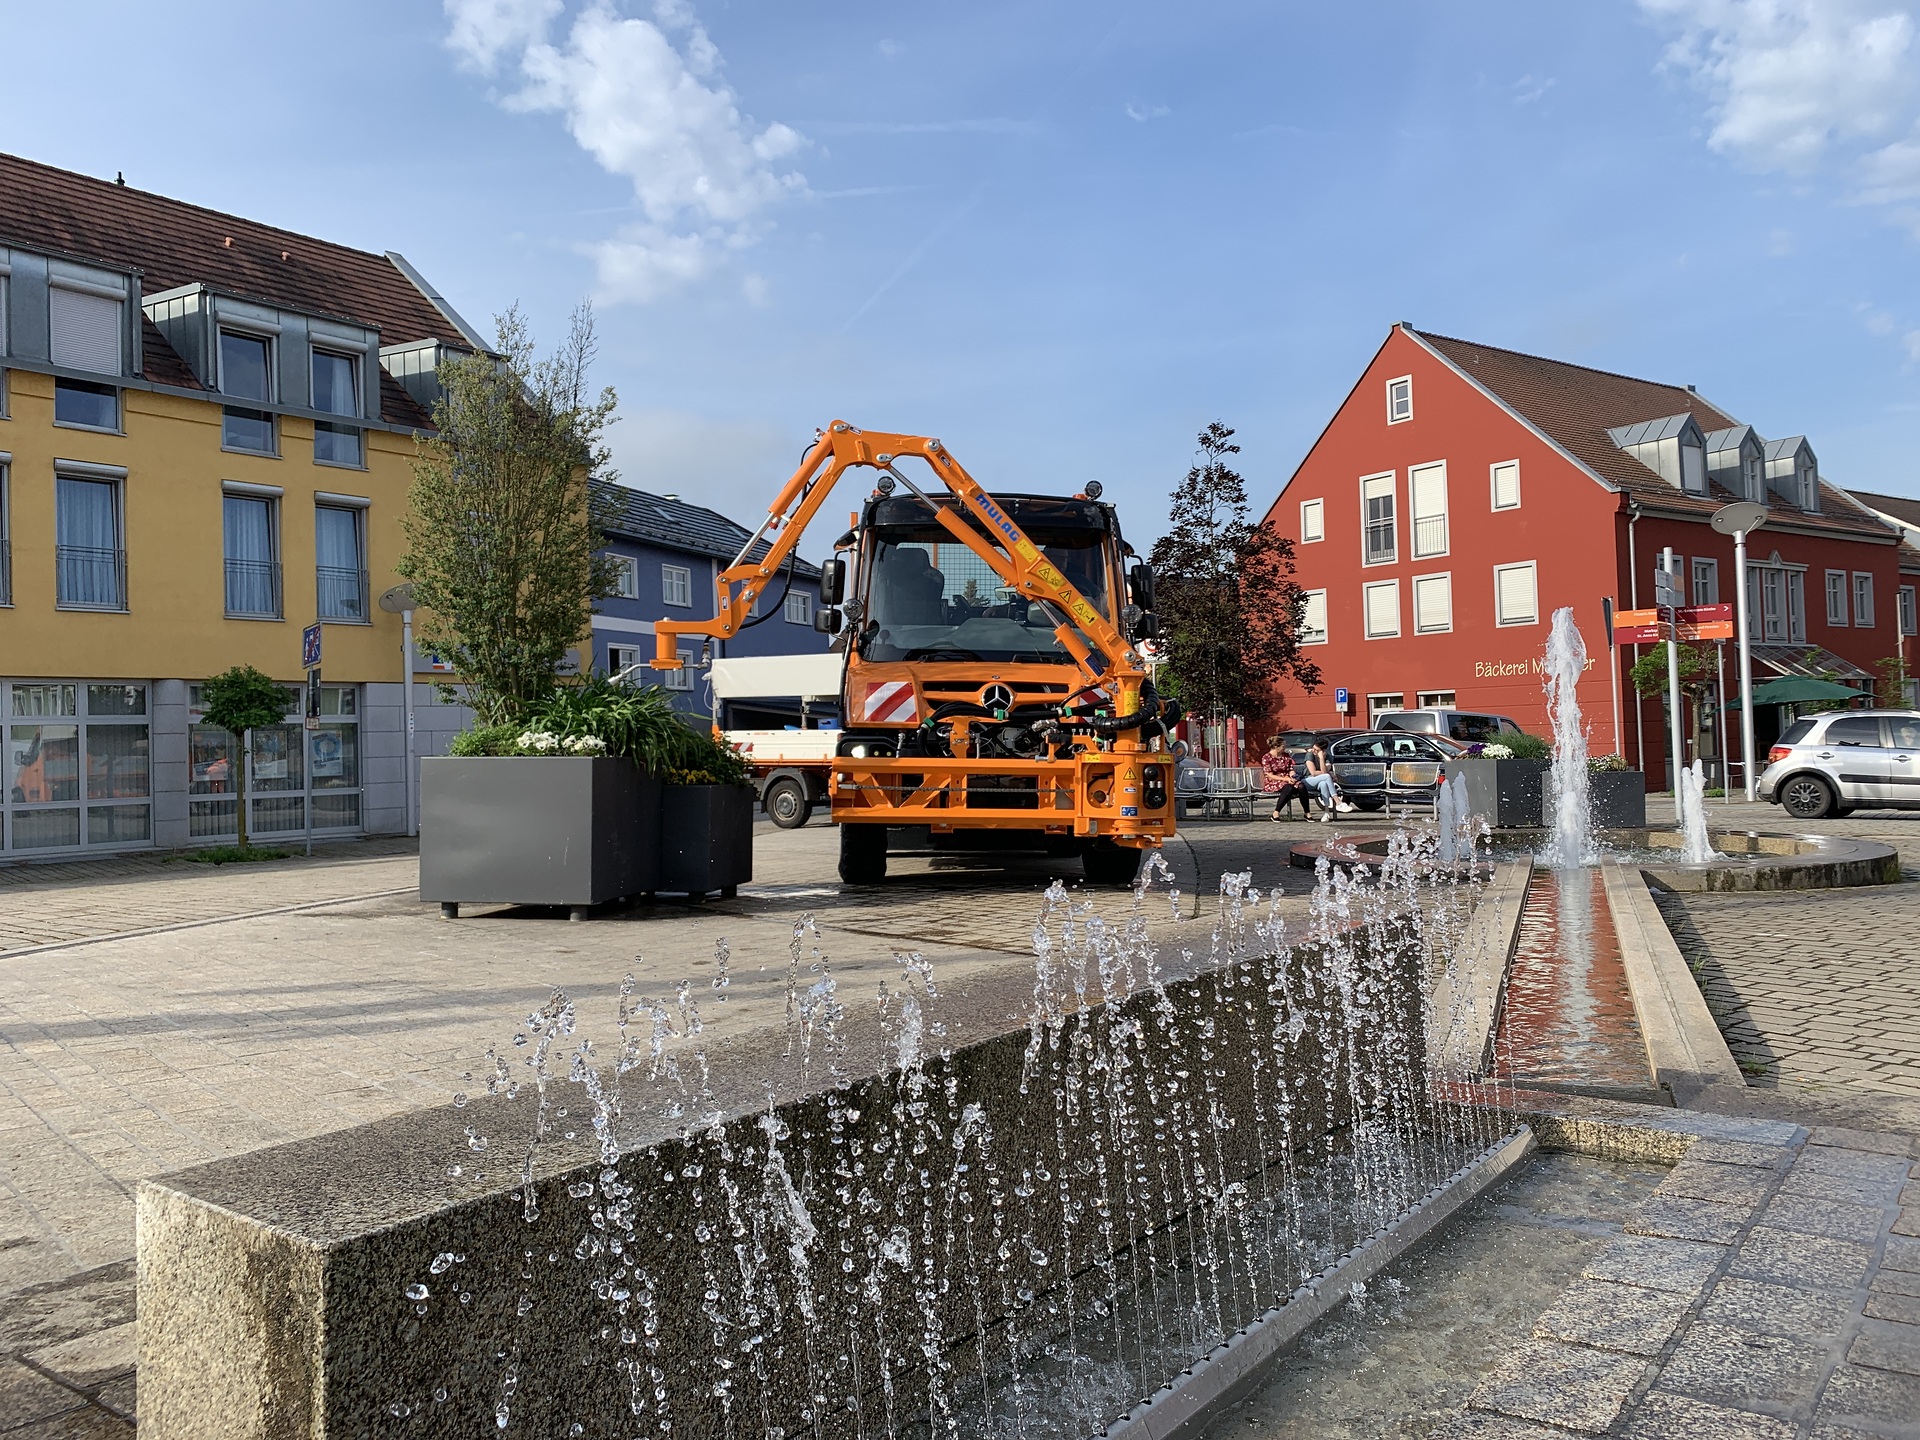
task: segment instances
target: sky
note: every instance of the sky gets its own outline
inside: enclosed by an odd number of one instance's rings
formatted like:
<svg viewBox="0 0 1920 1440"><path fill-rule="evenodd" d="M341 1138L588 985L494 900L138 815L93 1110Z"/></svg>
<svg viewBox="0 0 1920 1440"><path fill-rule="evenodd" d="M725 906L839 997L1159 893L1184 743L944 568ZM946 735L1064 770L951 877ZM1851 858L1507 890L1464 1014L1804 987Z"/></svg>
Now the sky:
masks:
<svg viewBox="0 0 1920 1440"><path fill-rule="evenodd" d="M304 7L172 0L163 26L149 7L75 1L11 8L9 84L0 88L0 149L371 250L400 250L483 332L511 304L557 341L574 306L592 301L601 343L596 377L619 392L614 458L625 482L710 504L752 524L827 421L938 436L989 489L1063 491L1098 478L1144 551L1208 421L1235 426L1256 509L1277 493L1394 322L1697 389L1768 436L1808 434L1828 479L1849 487L1920 496L1920 0L1493 0L1140 4L715 0L347 0Z"/></svg>

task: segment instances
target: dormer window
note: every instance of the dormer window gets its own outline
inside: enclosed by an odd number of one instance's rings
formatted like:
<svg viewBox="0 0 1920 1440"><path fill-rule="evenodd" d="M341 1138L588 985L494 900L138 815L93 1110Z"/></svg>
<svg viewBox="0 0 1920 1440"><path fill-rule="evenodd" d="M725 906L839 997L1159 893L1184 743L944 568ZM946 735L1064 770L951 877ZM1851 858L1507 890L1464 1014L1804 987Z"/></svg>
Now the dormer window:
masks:
<svg viewBox="0 0 1920 1440"><path fill-rule="evenodd" d="M1768 443L1764 450L1766 487L1773 495L1807 513L1819 513L1818 470L1817 459L1804 436L1796 436Z"/></svg>
<svg viewBox="0 0 1920 1440"><path fill-rule="evenodd" d="M358 367L353 358L346 355L315 349L312 353L312 409L325 413L345 417L357 417L361 413L357 378ZM362 435L358 426L326 422L315 422L314 457L318 463L360 466L362 462Z"/></svg>
<svg viewBox="0 0 1920 1440"><path fill-rule="evenodd" d="M1707 440L1691 415L1684 413L1611 429L1608 436L1624 451L1632 455L1670 484L1690 495L1703 496L1707 493Z"/></svg>
<svg viewBox="0 0 1920 1440"><path fill-rule="evenodd" d="M267 404L274 402L270 342L263 337L221 329L219 336L219 389L225 396ZM225 410L223 424L223 447L230 449L266 454L275 454L274 416L265 411L230 406Z"/></svg>
<svg viewBox="0 0 1920 1440"><path fill-rule="evenodd" d="M49 308L51 359L55 366L117 377L123 373L122 342L122 300L90 290L73 289L56 284L49 290Z"/></svg>

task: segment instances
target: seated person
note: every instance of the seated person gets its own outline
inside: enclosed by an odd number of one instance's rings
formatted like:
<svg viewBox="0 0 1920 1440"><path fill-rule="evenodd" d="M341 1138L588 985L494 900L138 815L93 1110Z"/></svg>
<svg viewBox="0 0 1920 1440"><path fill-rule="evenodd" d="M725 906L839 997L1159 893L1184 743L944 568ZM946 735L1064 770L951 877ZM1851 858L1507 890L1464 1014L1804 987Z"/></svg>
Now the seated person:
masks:
<svg viewBox="0 0 1920 1440"><path fill-rule="evenodd" d="M1308 772L1305 783L1322 805L1321 821L1325 823L1335 809L1343 813L1350 813L1355 808L1340 796L1333 774L1326 741L1316 738L1308 757Z"/></svg>
<svg viewBox="0 0 1920 1440"><path fill-rule="evenodd" d="M1262 794L1275 798L1275 807L1271 818L1277 821L1282 813L1296 798L1300 800L1304 814L1306 807L1306 787L1296 772L1296 768L1291 756L1284 747L1281 736L1272 737L1268 748L1261 758L1260 765L1262 772Z"/></svg>

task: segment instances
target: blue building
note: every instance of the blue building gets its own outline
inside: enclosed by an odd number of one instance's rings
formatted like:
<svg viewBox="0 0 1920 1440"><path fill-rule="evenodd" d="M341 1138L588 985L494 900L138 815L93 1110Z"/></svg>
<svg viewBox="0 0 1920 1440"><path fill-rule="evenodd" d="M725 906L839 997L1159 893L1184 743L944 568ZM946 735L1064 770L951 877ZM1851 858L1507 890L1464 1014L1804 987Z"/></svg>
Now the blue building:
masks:
<svg viewBox="0 0 1920 1440"><path fill-rule="evenodd" d="M637 664L636 680L656 681L672 692L675 706L691 715L712 716L714 701L698 638L683 637L679 646L688 666L680 671L651 671L644 668L655 653L654 622L661 619L710 619L716 614L716 578L737 558L751 532L713 510L684 502L677 494L658 495L622 485L608 485L616 504L615 517L606 525L606 552L620 564L617 593L599 602L592 622L593 666L612 674ZM821 569L794 556L757 604L753 621L732 639L711 641L712 658L820 653L828 649L828 637L813 629ZM768 697L750 704L728 702L720 723L727 728L773 728L801 722L799 697ZM753 559L766 554L767 541L756 541Z"/></svg>

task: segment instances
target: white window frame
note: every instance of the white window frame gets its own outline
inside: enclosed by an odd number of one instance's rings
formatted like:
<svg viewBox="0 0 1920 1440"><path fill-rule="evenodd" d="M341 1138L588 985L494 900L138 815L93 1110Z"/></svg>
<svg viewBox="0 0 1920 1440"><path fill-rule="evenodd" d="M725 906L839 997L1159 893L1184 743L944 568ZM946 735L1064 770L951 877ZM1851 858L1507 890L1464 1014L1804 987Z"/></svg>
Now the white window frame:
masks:
<svg viewBox="0 0 1920 1440"><path fill-rule="evenodd" d="M1787 623L1789 643L1803 644L1807 641L1804 584L1806 567L1799 566L1786 569Z"/></svg>
<svg viewBox="0 0 1920 1440"><path fill-rule="evenodd" d="M1396 470L1361 476L1359 482L1360 512L1360 536L1362 544L1362 565L1368 567L1396 564L1398 560L1398 471ZM1368 500L1367 489L1369 482L1387 480L1389 487L1388 497L1392 505L1390 525L1391 529L1389 552L1382 558L1369 558L1369 535Z"/></svg>
<svg viewBox="0 0 1920 1440"><path fill-rule="evenodd" d="M243 409L259 406L270 407L278 402L278 372L277 357L278 337L269 333L230 323L223 318L216 329L215 360L217 393L224 398L244 402L233 407ZM263 400L237 396L225 390L224 353L220 342L229 333L236 338L257 341L265 347L265 370L268 394Z"/></svg>
<svg viewBox="0 0 1920 1440"><path fill-rule="evenodd" d="M10 506L10 477L11 455L7 452L0 452L0 608L12 608L12 594ZM4 322L4 311L0 309L0 323ZM4 331L0 329L0 338L4 338Z"/></svg>
<svg viewBox="0 0 1920 1440"><path fill-rule="evenodd" d="M662 689L685 693L692 692L695 687L694 681L693 656L683 648L677 652L683 664L679 668L662 671Z"/></svg>
<svg viewBox="0 0 1920 1440"><path fill-rule="evenodd" d="M317 344L309 347L308 397L310 407L318 413L330 415L338 421L365 419L362 356L340 348ZM322 356L346 361L349 365L352 382L354 409L347 412L319 411L312 392L314 360ZM235 330L236 335L250 333L243 330ZM272 349L270 344L269 355L271 360Z"/></svg>
<svg viewBox="0 0 1920 1440"><path fill-rule="evenodd" d="M783 619L788 623L805 626L811 626L813 621L813 596L805 589L795 589L790 586L783 601Z"/></svg>
<svg viewBox="0 0 1920 1440"><path fill-rule="evenodd" d="M1520 462L1517 458L1493 463L1489 468L1490 508L1496 512L1521 508ZM1511 469L1513 481L1511 502L1503 504L1500 497L1500 471Z"/></svg>
<svg viewBox="0 0 1920 1440"><path fill-rule="evenodd" d="M1410 558L1420 560L1446 557L1450 552L1449 504L1446 463L1442 460L1408 467L1408 482ZM1439 471L1440 508L1437 515L1422 516L1417 503L1416 477L1434 470ZM1423 548L1420 527L1423 518L1429 521L1437 519L1441 528L1440 543L1437 548Z"/></svg>
<svg viewBox="0 0 1920 1440"><path fill-rule="evenodd" d="M610 644L608 648L608 677L616 676L629 666L645 666L647 655L643 647L634 645Z"/></svg>
<svg viewBox="0 0 1920 1440"><path fill-rule="evenodd" d="M1386 383L1387 422L1391 425L1410 422L1413 417L1412 378L1409 374L1389 379ZM1404 413L1397 414L1398 402L1396 395L1396 387L1404 387L1400 398L1404 398Z"/></svg>
<svg viewBox="0 0 1920 1440"><path fill-rule="evenodd" d="M1912 636L1920 632L1920 588L1913 585L1903 585L1897 588L1899 632L1902 636Z"/></svg>
<svg viewBox="0 0 1920 1440"><path fill-rule="evenodd" d="M1300 502L1300 524L1299 531L1301 543L1318 543L1325 539L1324 520L1324 499L1317 498Z"/></svg>
<svg viewBox="0 0 1920 1440"><path fill-rule="evenodd" d="M637 600L639 596L639 568L637 558L629 555L615 553L611 555L615 570L615 598Z"/></svg>
<svg viewBox="0 0 1920 1440"><path fill-rule="evenodd" d="M1457 692L1452 690L1445 691L1417 691L1418 708L1425 709L1432 708L1451 709L1457 707Z"/></svg>
<svg viewBox="0 0 1920 1440"><path fill-rule="evenodd" d="M1436 572L1412 577L1411 588L1412 593L1413 631L1416 635L1451 633L1454 628L1451 598L1451 572ZM1420 593L1423 583L1442 582L1445 588L1445 624L1436 626L1426 626L1421 623Z"/></svg>
<svg viewBox="0 0 1920 1440"><path fill-rule="evenodd" d="M1856 572L1852 576L1853 625L1857 628L1875 628L1874 579L1872 572Z"/></svg>
<svg viewBox="0 0 1920 1440"><path fill-rule="evenodd" d="M54 464L54 486L55 502L53 522L54 554L56 558L55 596L57 610L71 610L98 613L130 613L126 494L127 471L124 467L100 465L88 462L56 460ZM58 489L61 479L105 483L111 485L115 543L118 570L119 604L109 606L62 600L59 595L58 553L60 545Z"/></svg>
<svg viewBox="0 0 1920 1440"><path fill-rule="evenodd" d="M1405 692L1382 692L1366 696L1369 728L1377 728L1374 723L1382 715L1402 712L1407 708L1405 704Z"/></svg>
<svg viewBox="0 0 1920 1440"><path fill-rule="evenodd" d="M1401 611L1398 579L1363 583L1362 606L1363 632L1366 639L1373 640L1399 637L1404 629ZM1393 595L1393 629L1376 631L1373 626L1372 594L1384 590L1390 590Z"/></svg>
<svg viewBox="0 0 1920 1440"><path fill-rule="evenodd" d="M1529 561L1493 566L1494 609L1496 626L1502 628L1510 628L1537 625L1539 621L1539 609L1537 562ZM1532 614L1524 618L1509 618L1503 613L1501 601L1501 578L1504 573L1525 571L1528 575L1533 597Z"/></svg>
<svg viewBox="0 0 1920 1440"><path fill-rule="evenodd" d="M661 568L662 586L662 603L680 608L692 608L691 567L663 564Z"/></svg>
<svg viewBox="0 0 1920 1440"><path fill-rule="evenodd" d="M1831 627L1847 627L1850 623L1851 590L1848 571L1828 568L1825 573L1826 607L1826 623Z"/></svg>
<svg viewBox="0 0 1920 1440"><path fill-rule="evenodd" d="M1690 596L1692 605L1719 604L1718 569L1717 559L1710 557L1693 557L1690 562Z"/></svg>
<svg viewBox="0 0 1920 1440"><path fill-rule="evenodd" d="M1300 645L1318 645L1328 643L1327 591L1322 588L1305 590L1300 615ZM1319 606L1321 623L1316 631L1312 624L1312 608L1317 599Z"/></svg>

